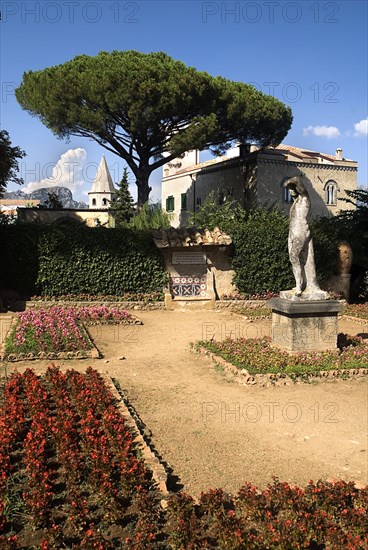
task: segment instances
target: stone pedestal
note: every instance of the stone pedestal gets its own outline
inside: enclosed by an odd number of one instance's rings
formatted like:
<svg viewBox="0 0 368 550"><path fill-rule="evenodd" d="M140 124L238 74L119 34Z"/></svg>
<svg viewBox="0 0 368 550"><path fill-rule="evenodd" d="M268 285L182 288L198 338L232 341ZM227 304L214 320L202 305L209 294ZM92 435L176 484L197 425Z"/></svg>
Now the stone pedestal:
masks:
<svg viewBox="0 0 368 550"><path fill-rule="evenodd" d="M272 309L272 343L276 346L291 352L307 352L333 350L337 348L337 316L339 312L343 311L344 305L340 302L336 300L291 300L283 298L274 298L267 301L267 306Z"/></svg>

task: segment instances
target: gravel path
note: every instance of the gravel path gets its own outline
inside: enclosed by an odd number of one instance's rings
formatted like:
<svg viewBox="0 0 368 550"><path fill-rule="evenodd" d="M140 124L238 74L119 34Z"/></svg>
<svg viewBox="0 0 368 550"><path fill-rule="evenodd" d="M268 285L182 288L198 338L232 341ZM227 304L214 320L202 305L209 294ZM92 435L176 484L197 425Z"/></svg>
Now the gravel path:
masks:
<svg viewBox="0 0 368 550"><path fill-rule="evenodd" d="M202 338L225 338L228 334L252 337L270 334L270 321L248 323L239 315L228 312L201 311L197 312L161 311L137 313L145 325L133 327L116 327L111 338L111 328L95 327L96 341L105 343L99 346L109 362L106 366L110 375L118 379L127 396L152 435L151 439L157 451L169 465L187 492L197 495L211 487L222 487L229 491L236 491L245 480L263 487L275 477L300 485L319 478L354 480L360 485L368 484L368 379L265 388L240 386L216 370L207 359L190 353L189 343ZM368 327L341 320L339 330L353 334L368 332ZM116 359L123 354L124 360Z"/></svg>
<svg viewBox="0 0 368 550"><path fill-rule="evenodd" d="M177 478L177 486L183 486L186 492L195 495L210 488L221 487L230 492L236 492L245 480L264 488L274 477L300 485L319 478L353 480L360 486L368 484L368 378L268 388L241 386L214 368L207 358L193 354L188 344L202 338L224 338L228 335L254 337L270 333L270 321L248 322L240 315L226 311L135 311L144 324L140 326L102 326L90 327L90 331L104 356L103 360L59 361L60 366L82 369L89 365L102 370L118 380L126 395L143 422L155 448ZM342 320L339 327L340 331L368 336L368 326ZM44 362L34 362L30 365L18 363L16 367L20 372L29 365L41 372L48 364Z"/></svg>

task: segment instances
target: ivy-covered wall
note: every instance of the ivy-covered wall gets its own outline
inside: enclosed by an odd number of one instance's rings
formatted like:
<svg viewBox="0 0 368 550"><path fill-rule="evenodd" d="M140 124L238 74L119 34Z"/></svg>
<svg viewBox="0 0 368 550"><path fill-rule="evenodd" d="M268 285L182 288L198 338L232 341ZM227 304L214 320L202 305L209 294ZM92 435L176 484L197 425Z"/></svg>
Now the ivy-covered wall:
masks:
<svg viewBox="0 0 368 550"><path fill-rule="evenodd" d="M159 292L166 284L167 277L164 268L162 259L152 240L151 232L126 229L89 228L72 226L54 227L31 224L27 225L5 226L0 228L0 287L13 289L24 295L51 295L58 296L68 294L121 295L127 292Z"/></svg>
<svg viewBox="0 0 368 550"><path fill-rule="evenodd" d="M250 213L246 220L233 226L231 233L234 245L234 252L232 260L232 267L235 272L234 282L241 293L261 293L269 291L277 292L295 287L295 283L289 259L288 244L289 220L283 214L276 210L257 210ZM310 224L314 247L316 268L318 280L321 283L330 277L336 268L338 251L336 235L330 233L329 228L321 219Z"/></svg>
<svg viewBox="0 0 368 550"><path fill-rule="evenodd" d="M120 296L128 292L140 292L145 293L160 292L168 284L162 256L154 244L150 230L90 228L74 226L57 226L30 224L21 224L13 226L0 226L0 289L12 289L25 296L60 296L70 294L109 295ZM240 292L253 294L268 291L277 292L295 286L288 254L287 245L289 221L281 212L259 210L250 213L245 220L235 224L230 232L234 245L232 264L235 274L234 282ZM321 220L313 223L311 228L313 236L318 277L320 283L332 274L337 262L337 237L328 225Z"/></svg>

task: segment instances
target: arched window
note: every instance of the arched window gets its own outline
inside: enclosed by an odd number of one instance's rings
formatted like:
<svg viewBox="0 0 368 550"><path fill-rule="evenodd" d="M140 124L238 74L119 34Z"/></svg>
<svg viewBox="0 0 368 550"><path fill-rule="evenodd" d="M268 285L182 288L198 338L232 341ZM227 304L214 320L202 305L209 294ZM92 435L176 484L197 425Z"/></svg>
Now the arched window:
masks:
<svg viewBox="0 0 368 550"><path fill-rule="evenodd" d="M105 206L107 205L107 200L108 199L104 198L102 200L102 205Z"/></svg>
<svg viewBox="0 0 368 550"><path fill-rule="evenodd" d="M283 187L283 202L286 203L292 203L292 197L289 190L285 187Z"/></svg>
<svg viewBox="0 0 368 550"><path fill-rule="evenodd" d="M96 200L94 197L92 200L92 206L96 206Z"/></svg>
<svg viewBox="0 0 368 550"><path fill-rule="evenodd" d="M284 185L284 183L289 177L285 178L284 178L281 183L282 197L282 202L288 204L292 203L293 201L291 195L289 191Z"/></svg>
<svg viewBox="0 0 368 550"><path fill-rule="evenodd" d="M332 180L330 180L325 184L324 188L325 196L325 201L327 205L336 205L337 203L337 193L339 189L336 182Z"/></svg>

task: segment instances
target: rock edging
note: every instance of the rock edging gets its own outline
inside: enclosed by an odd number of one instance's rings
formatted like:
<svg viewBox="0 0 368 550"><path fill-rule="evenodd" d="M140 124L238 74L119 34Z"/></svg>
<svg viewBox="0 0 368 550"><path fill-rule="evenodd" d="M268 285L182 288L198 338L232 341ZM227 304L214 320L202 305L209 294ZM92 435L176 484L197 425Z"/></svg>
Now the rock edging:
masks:
<svg viewBox="0 0 368 550"><path fill-rule="evenodd" d="M158 488L164 497L168 496L169 492L167 488L167 474L165 468L146 442L137 424L128 407L125 403L123 398L110 376L107 372L99 372L111 392L118 401L118 407L127 424L136 435L134 440L138 445L148 469L152 472L152 476L157 485Z"/></svg>
<svg viewBox="0 0 368 550"><path fill-rule="evenodd" d="M365 319L360 317L356 317L351 315L347 315L343 314L343 319L346 320L360 324L368 324L368 319Z"/></svg>

